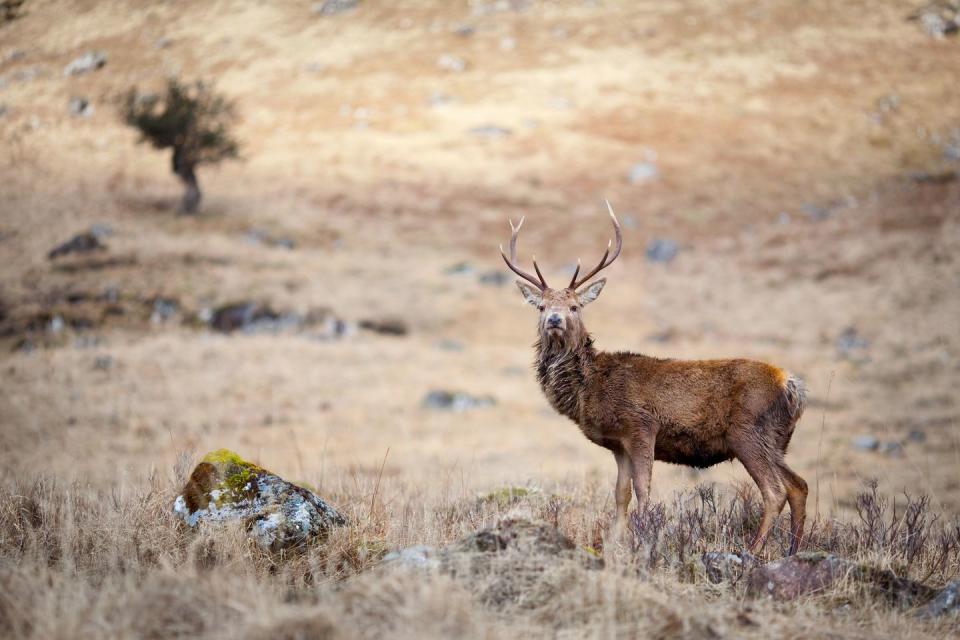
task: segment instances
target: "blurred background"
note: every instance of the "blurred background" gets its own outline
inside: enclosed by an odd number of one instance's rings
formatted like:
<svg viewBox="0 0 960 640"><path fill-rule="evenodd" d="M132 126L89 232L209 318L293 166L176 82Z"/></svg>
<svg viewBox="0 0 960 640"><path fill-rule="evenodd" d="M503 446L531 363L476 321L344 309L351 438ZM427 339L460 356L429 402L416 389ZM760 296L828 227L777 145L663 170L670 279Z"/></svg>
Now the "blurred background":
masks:
<svg viewBox="0 0 960 640"><path fill-rule="evenodd" d="M609 199L624 225L624 248L602 295L584 317L600 348L679 358L750 357L768 360L805 377L811 398L787 459L808 482L820 513L843 511L864 479L878 477L883 491L931 494L936 510L960 513L960 295L960 56L955 3L785 1L597 2L161 1L6 1L0 28L0 468L13 475L41 474L108 487L171 468L180 453L228 447L293 480L348 483L383 472L384 483L476 491L503 484L614 483L614 460L547 405L531 371L536 314L525 305L496 249L509 238L508 218L526 217L519 250L525 262L535 252L551 283L568 276L577 260L597 261L611 232L602 199ZM171 169L171 148L152 148L123 118L122 95L163 96L170 78L189 84L201 80L235 106L227 131L238 144L239 157L195 167L203 198L194 214L178 213L184 186ZM748 478L738 462L699 472L659 463L653 472L656 498L703 481L731 487Z"/></svg>

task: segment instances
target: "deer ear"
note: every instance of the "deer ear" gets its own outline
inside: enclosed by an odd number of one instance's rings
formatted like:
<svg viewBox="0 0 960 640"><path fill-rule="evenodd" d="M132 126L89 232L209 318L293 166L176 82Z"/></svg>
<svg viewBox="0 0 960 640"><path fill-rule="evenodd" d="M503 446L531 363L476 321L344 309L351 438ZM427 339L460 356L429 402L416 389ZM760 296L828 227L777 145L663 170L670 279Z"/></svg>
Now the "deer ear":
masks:
<svg viewBox="0 0 960 640"><path fill-rule="evenodd" d="M542 299L542 295L540 291L526 283L518 279L516 283L527 303L535 307L539 306Z"/></svg>
<svg viewBox="0 0 960 640"><path fill-rule="evenodd" d="M589 285L579 293L577 295L581 306L585 306L595 300L599 295L605 284L606 278L602 278Z"/></svg>

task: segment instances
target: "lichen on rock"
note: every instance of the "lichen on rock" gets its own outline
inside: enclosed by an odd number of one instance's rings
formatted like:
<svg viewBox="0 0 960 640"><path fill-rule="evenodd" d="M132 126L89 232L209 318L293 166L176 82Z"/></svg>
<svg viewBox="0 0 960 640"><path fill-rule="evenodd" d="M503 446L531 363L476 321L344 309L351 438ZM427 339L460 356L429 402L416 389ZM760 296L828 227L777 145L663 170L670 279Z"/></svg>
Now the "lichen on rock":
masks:
<svg viewBox="0 0 960 640"><path fill-rule="evenodd" d="M203 522L219 522L229 520L243 520L253 540L264 550L276 551L298 545L326 535L330 528L346 524L345 518L313 492L291 483L226 449L220 449L207 454L194 469L186 485L174 501L173 511L192 528Z"/></svg>

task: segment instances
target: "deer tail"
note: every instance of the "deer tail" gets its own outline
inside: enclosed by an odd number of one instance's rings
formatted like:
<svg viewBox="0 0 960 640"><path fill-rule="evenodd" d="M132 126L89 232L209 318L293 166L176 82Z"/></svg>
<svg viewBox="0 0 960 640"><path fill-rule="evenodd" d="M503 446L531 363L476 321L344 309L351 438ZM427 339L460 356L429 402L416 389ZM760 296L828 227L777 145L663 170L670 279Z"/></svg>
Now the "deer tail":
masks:
<svg viewBox="0 0 960 640"><path fill-rule="evenodd" d="M791 418L795 422L800 418L806 406L806 389L803 380L796 376L790 374L785 383L784 388L787 410Z"/></svg>

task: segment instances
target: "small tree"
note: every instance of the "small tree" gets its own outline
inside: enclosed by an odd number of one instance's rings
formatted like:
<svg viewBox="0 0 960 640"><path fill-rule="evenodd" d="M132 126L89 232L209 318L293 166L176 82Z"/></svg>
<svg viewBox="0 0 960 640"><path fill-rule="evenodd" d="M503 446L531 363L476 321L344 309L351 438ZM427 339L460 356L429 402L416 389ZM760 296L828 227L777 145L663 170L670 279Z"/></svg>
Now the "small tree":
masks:
<svg viewBox="0 0 960 640"><path fill-rule="evenodd" d="M203 164L216 164L223 160L238 157L238 142L230 135L229 128L236 119L236 110L233 102L214 92L212 88L200 80L189 86L173 78L168 81L165 95L142 94L134 87L124 94L122 102L122 113L125 123L141 131L141 142L148 142L157 149L172 148L172 170L184 183L185 191L180 209L183 213L191 214L195 212L202 196L196 177L196 166Z"/></svg>

